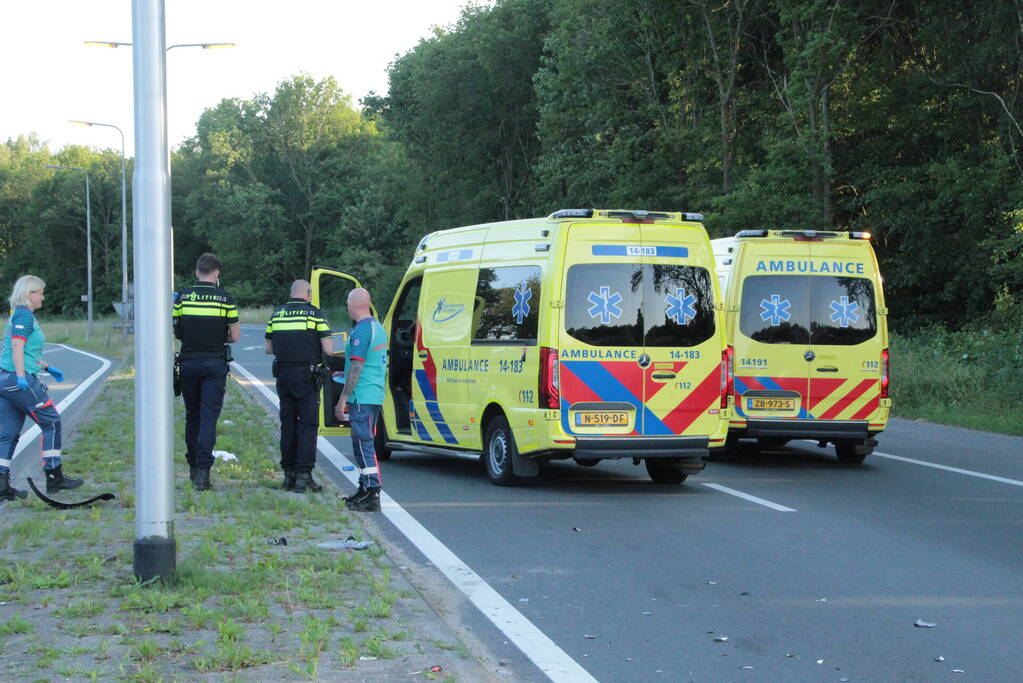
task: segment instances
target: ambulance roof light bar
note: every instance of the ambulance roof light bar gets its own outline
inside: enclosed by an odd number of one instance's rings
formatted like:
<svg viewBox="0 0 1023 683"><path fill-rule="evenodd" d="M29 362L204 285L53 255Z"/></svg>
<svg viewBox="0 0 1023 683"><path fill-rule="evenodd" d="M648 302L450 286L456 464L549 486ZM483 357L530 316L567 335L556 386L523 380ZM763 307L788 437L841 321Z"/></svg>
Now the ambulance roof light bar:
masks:
<svg viewBox="0 0 1023 683"><path fill-rule="evenodd" d="M872 236L870 232L860 232L851 231L849 234L850 239L870 240Z"/></svg>
<svg viewBox="0 0 1023 683"><path fill-rule="evenodd" d="M768 230L762 229L757 229L755 230L744 230L739 232L734 236L737 238L762 237L768 236Z"/></svg>
<svg viewBox="0 0 1023 683"><path fill-rule="evenodd" d="M549 219L574 218L592 218L594 211L593 209L562 209L554 212L550 215Z"/></svg>

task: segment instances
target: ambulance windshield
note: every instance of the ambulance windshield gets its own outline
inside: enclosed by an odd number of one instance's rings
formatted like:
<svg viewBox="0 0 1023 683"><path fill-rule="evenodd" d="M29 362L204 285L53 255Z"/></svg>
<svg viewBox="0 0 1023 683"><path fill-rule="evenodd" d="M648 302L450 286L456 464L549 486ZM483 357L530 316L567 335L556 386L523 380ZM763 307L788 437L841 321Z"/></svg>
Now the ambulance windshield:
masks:
<svg viewBox="0 0 1023 683"><path fill-rule="evenodd" d="M868 278L807 275L757 275L744 279L740 309L740 331L755 341L772 344L829 345L855 345L873 338L877 332L877 319L873 283Z"/></svg>
<svg viewBox="0 0 1023 683"><path fill-rule="evenodd" d="M711 275L707 269L698 267L627 263L576 264L568 270L564 325L568 334L578 340L594 346L688 347L697 345L711 338L715 332L713 289Z"/></svg>

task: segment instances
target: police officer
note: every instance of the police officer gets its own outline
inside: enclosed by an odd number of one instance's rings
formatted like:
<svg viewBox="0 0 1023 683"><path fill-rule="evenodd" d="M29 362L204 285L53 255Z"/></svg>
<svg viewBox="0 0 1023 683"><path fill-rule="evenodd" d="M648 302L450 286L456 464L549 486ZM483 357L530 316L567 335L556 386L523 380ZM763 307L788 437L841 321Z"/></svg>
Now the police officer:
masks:
<svg viewBox="0 0 1023 683"><path fill-rule="evenodd" d="M211 488L210 471L214 462L213 451L216 439L216 427L223 405L231 349L226 345L240 340L239 316L233 297L218 284L223 263L213 254L205 253L197 260L195 273L197 280L191 287L183 288L175 298L173 316L175 336L182 342L177 358L181 387L186 413L185 441L191 481L195 490L204 491Z"/></svg>
<svg viewBox="0 0 1023 683"><path fill-rule="evenodd" d="M283 489L302 493L308 490L319 492L323 488L312 477L316 456L316 440L319 421L318 412L320 403L319 390L323 375L322 356L333 352L330 329L321 311L310 303L311 291L310 282L297 279L292 285L288 302L273 313L266 328L264 349L267 354L273 354L281 427L281 467L284 472Z"/></svg>

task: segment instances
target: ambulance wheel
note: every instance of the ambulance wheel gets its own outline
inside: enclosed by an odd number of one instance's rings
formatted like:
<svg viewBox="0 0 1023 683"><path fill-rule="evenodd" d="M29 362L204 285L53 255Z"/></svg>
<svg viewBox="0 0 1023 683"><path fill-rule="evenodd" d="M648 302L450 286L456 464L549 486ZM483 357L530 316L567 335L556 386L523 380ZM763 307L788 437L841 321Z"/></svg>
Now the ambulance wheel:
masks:
<svg viewBox="0 0 1023 683"><path fill-rule="evenodd" d="M670 461L664 461L653 459L645 459L645 466L652 481L656 484L675 485L683 483L689 475L681 469L678 464Z"/></svg>
<svg viewBox="0 0 1023 683"><path fill-rule="evenodd" d="M374 432L374 447L376 454L378 460L385 461L390 460L392 451L386 445L388 439L382 413L378 417Z"/></svg>
<svg viewBox="0 0 1023 683"><path fill-rule="evenodd" d="M520 480L514 475L512 461L518 454L513 434L505 416L500 416L493 419L488 425L486 435L486 448L483 455L487 476L492 483L499 486L508 486L517 484Z"/></svg>
<svg viewBox="0 0 1023 683"><path fill-rule="evenodd" d="M860 464L864 461L865 457L873 451L873 448L861 443L850 443L839 443L835 445L836 454L839 462L846 464Z"/></svg>
<svg viewBox="0 0 1023 683"><path fill-rule="evenodd" d="M601 460L594 458L574 458L575 462L579 465L585 467L593 467L597 465Z"/></svg>

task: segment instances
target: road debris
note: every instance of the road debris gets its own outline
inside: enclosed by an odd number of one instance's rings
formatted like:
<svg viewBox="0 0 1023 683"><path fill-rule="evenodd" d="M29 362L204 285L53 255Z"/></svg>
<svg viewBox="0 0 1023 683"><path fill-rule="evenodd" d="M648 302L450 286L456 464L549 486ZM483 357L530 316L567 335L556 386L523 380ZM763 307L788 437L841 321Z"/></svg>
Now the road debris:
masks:
<svg viewBox="0 0 1023 683"><path fill-rule="evenodd" d="M572 529L575 532L580 532L581 530L580 528L576 527L573 526Z"/></svg>
<svg viewBox="0 0 1023 683"><path fill-rule="evenodd" d="M584 634L584 639L594 639L597 637L594 635L588 634Z"/></svg>
<svg viewBox="0 0 1023 683"><path fill-rule="evenodd" d="M942 656L937 656L939 657L935 657L934 660L936 662L944 662L945 660L946 659Z"/></svg>
<svg viewBox="0 0 1023 683"><path fill-rule="evenodd" d="M354 471L355 467L352 465L344 465L342 468L343 471Z"/></svg>
<svg viewBox="0 0 1023 683"><path fill-rule="evenodd" d="M277 538L271 537L267 539L268 545L275 546L287 546L288 544L286 537L281 537Z"/></svg>
<svg viewBox="0 0 1023 683"><path fill-rule="evenodd" d="M815 601L818 603L824 603L828 600L825 598L820 598Z"/></svg>
<svg viewBox="0 0 1023 683"><path fill-rule="evenodd" d="M960 669L952 669L951 672L953 673L957 673L959 674L964 673L964 670Z"/></svg>
<svg viewBox="0 0 1023 683"><path fill-rule="evenodd" d="M227 419L222 422L223 425L232 426L235 424L232 420Z"/></svg>
<svg viewBox="0 0 1023 683"><path fill-rule="evenodd" d="M372 541L357 541L354 536L349 536L343 541L327 541L319 543L316 547L329 550L363 550L374 544Z"/></svg>
<svg viewBox="0 0 1023 683"><path fill-rule="evenodd" d="M215 459L220 459L226 462L237 461L238 459L236 455L232 453L226 451L218 450L211 452Z"/></svg>
<svg viewBox="0 0 1023 683"><path fill-rule="evenodd" d="M521 603L529 603L529 599L527 598L520 598L519 601Z"/></svg>
<svg viewBox="0 0 1023 683"><path fill-rule="evenodd" d="M359 659L361 661L375 661L379 658L371 656L370 656L360 656Z"/></svg>
<svg viewBox="0 0 1023 683"><path fill-rule="evenodd" d="M819 659L815 661L818 665L822 665L824 661L823 659Z"/></svg>
<svg viewBox="0 0 1023 683"><path fill-rule="evenodd" d="M706 583L708 584L706 585L717 585L718 582L716 581L712 581L708 580Z"/></svg>
<svg viewBox="0 0 1023 683"><path fill-rule="evenodd" d="M728 641L728 637L726 636L718 636L713 639L715 641L713 642L718 642L723 643Z"/></svg>
<svg viewBox="0 0 1023 683"><path fill-rule="evenodd" d="M932 628L936 627L937 623L926 622L921 619L917 619L914 623L914 627L925 628Z"/></svg>

